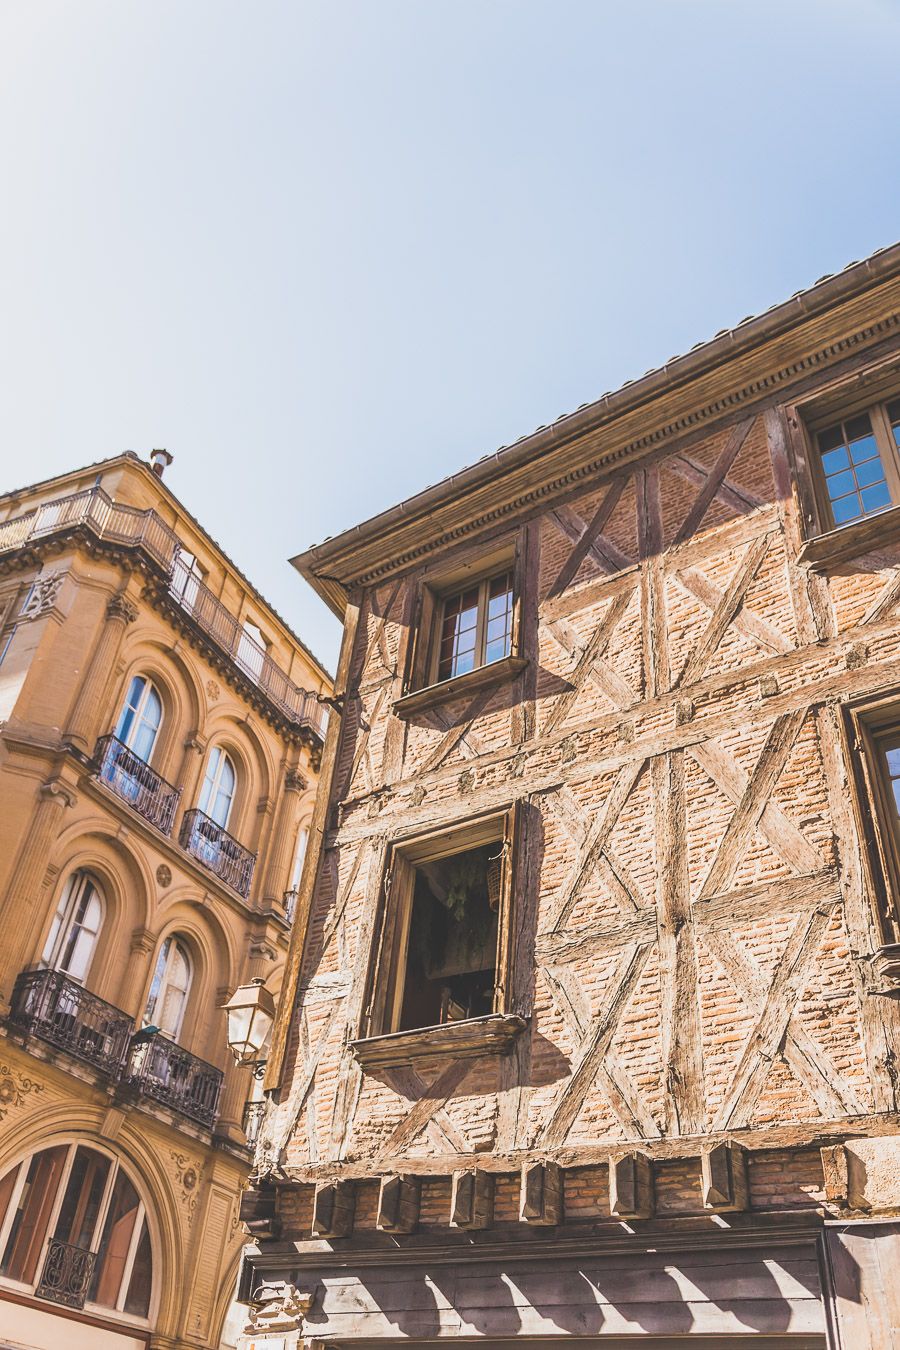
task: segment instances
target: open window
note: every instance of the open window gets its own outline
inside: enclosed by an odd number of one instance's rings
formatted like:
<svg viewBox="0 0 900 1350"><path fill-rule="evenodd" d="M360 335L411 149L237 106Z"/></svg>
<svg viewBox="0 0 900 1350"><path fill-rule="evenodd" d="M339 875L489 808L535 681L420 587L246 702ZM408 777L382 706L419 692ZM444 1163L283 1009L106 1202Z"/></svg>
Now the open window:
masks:
<svg viewBox="0 0 900 1350"><path fill-rule="evenodd" d="M403 696L395 705L395 711L402 715L433 705L450 695L501 682L518 674L526 663L522 655L521 613L524 570L524 539L518 539L488 553L473 554L466 562L424 574L420 585L409 650Z"/></svg>
<svg viewBox="0 0 900 1350"><path fill-rule="evenodd" d="M0 1180L0 1277L43 1300L77 1309L111 1310L142 1321L149 1316L152 1287L152 1255L144 1205L132 1181L116 1159L104 1152L73 1142L43 1149L20 1162Z"/></svg>
<svg viewBox="0 0 900 1350"><path fill-rule="evenodd" d="M849 758L855 789L855 806L864 846L864 858L869 887L874 903L881 946L876 955L886 977L900 988L900 787L900 696L896 693L886 698L862 700L848 705L845 710L849 735Z"/></svg>
<svg viewBox="0 0 900 1350"><path fill-rule="evenodd" d="M368 1006L357 1051L364 1062L391 1062L394 1049L403 1059L411 1055L485 1053L485 1041L507 1042L525 1023L510 1014L511 936L516 845L517 807L513 807L440 832L419 836L394 846L387 862L379 937L373 965Z"/></svg>

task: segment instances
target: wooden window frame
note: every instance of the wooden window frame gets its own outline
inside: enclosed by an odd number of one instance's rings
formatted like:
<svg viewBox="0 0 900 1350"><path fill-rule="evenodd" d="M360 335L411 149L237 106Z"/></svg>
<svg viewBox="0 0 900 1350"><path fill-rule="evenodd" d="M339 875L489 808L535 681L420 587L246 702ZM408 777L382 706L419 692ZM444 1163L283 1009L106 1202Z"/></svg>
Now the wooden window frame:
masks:
<svg viewBox="0 0 900 1350"><path fill-rule="evenodd" d="M844 725L847 759L851 769L852 803L860 840L865 879L873 906L877 934L880 939L875 955L896 947L900 950L900 826L895 821L896 813L880 745L893 730L900 741L900 693L900 688L885 696L856 700L844 706Z"/></svg>
<svg viewBox="0 0 900 1350"><path fill-rule="evenodd" d="M523 652L523 597L525 573L525 531L490 548L481 547L456 556L453 561L423 572L417 587L401 696L394 704L394 712L402 717L477 690L506 682L520 674L528 664ZM491 580L507 571L511 573L512 605L509 655L461 674L437 680L443 603L468 587L487 587ZM479 624L476 648L484 630L486 610L479 602Z"/></svg>
<svg viewBox="0 0 900 1350"><path fill-rule="evenodd" d="M900 399L900 370L895 357L882 366L862 373L785 410L793 432L794 454L806 539L798 558L818 571L854 557L877 545L900 540L900 448L896 445L886 411L887 404ZM863 413L868 413L892 498L890 505L874 513L835 525L817 441L818 434L829 427Z"/></svg>
<svg viewBox="0 0 900 1350"><path fill-rule="evenodd" d="M410 1063L431 1057L466 1057L504 1051L526 1024L526 1018L510 1006L515 955L515 880L520 853L521 805L517 802L456 824L414 834L393 842L387 854L380 892L379 911L368 971L364 1008L353 1050L365 1067ZM503 845L493 1012L485 1016L403 1031L397 1030L405 986L416 865L496 842Z"/></svg>

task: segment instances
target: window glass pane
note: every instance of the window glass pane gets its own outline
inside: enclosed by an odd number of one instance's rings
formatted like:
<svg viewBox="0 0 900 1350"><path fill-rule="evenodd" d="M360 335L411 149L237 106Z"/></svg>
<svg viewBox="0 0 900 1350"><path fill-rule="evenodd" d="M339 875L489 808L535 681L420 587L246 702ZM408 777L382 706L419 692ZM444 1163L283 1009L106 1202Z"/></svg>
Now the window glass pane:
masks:
<svg viewBox="0 0 900 1350"><path fill-rule="evenodd" d="M832 511L835 523L839 525L861 517L863 513L860 502L855 494L832 503Z"/></svg>
<svg viewBox="0 0 900 1350"><path fill-rule="evenodd" d="M149 1315L152 1284L152 1256L148 1229L144 1222L133 1266L128 1289L124 1304L124 1311L131 1316L145 1317Z"/></svg>
<svg viewBox="0 0 900 1350"><path fill-rule="evenodd" d="M827 482L829 494L832 499L836 499L854 491L856 485L853 471L845 471L828 477Z"/></svg>
<svg viewBox="0 0 900 1350"><path fill-rule="evenodd" d="M445 601L441 633L438 679L442 680L464 673L475 668L479 588L475 587Z"/></svg>
<svg viewBox="0 0 900 1350"><path fill-rule="evenodd" d="M140 676L134 676L130 684L128 693L114 734L123 742L128 743L128 737L145 682L144 678Z"/></svg>
<svg viewBox="0 0 900 1350"><path fill-rule="evenodd" d="M35 1154L29 1162L25 1184L17 1203L16 1212L0 1266L0 1274L31 1285L35 1282L38 1263L46 1234L50 1216L68 1152L68 1146L64 1145Z"/></svg>
<svg viewBox="0 0 900 1350"><path fill-rule="evenodd" d="M126 700L114 734L132 750L134 754L145 762L149 761L161 721L162 711L161 701L155 687L143 676L134 676L131 682Z"/></svg>
<svg viewBox="0 0 900 1350"><path fill-rule="evenodd" d="M115 1308L118 1301L131 1241L139 1210L139 1199L134 1187L126 1175L120 1169L116 1178L101 1238L88 1300L106 1307Z"/></svg>
<svg viewBox="0 0 900 1350"><path fill-rule="evenodd" d="M822 456L822 461L826 474L830 474L849 467L850 462L848 453L846 449L842 448L828 452Z"/></svg>
<svg viewBox="0 0 900 1350"><path fill-rule="evenodd" d="M215 746L210 753L198 808L224 828L227 824L234 793L235 781L235 773L231 760L221 747Z"/></svg>
<svg viewBox="0 0 900 1350"><path fill-rule="evenodd" d="M856 479L860 486L867 486L882 481L884 476L880 458L875 458L855 466Z"/></svg>
<svg viewBox="0 0 900 1350"><path fill-rule="evenodd" d="M98 1215L111 1164L109 1158L86 1148L79 1147L76 1152L54 1233L57 1239L85 1250L91 1249Z"/></svg>
<svg viewBox="0 0 900 1350"><path fill-rule="evenodd" d="M849 447L851 460L855 465L878 457L878 450L874 437L870 435L863 439L852 442Z"/></svg>
<svg viewBox="0 0 900 1350"><path fill-rule="evenodd" d="M835 525L841 525L890 506L890 490L886 481L883 465L868 414L863 414L819 434L818 445L821 452L826 488Z"/></svg>
<svg viewBox="0 0 900 1350"><path fill-rule="evenodd" d="M874 486L864 488L860 494L865 512L869 513L883 509L891 504L890 493L886 482L882 482Z"/></svg>

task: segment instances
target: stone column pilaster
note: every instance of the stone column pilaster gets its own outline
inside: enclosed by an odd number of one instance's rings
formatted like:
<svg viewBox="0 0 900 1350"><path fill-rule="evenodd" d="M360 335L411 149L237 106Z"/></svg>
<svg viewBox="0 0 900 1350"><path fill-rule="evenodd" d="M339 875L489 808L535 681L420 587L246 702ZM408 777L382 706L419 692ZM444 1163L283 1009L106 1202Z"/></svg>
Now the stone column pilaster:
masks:
<svg viewBox="0 0 900 1350"><path fill-rule="evenodd" d="M140 927L132 931L128 958L116 996L109 999L137 1022L143 1010L142 1005L147 984L148 967L156 944L155 936L150 930Z"/></svg>
<svg viewBox="0 0 900 1350"><path fill-rule="evenodd" d="M90 753L100 731L98 720L105 707L106 694L113 676L114 667L128 626L138 618L138 608L122 594L117 594L108 601L105 623L88 664L66 728L64 739L79 749Z"/></svg>
<svg viewBox="0 0 900 1350"><path fill-rule="evenodd" d="M0 929L3 933L9 974L6 987L0 990L0 1013L8 1012L13 981L21 969L39 956L33 949L46 915L46 899L44 885L53 842L60 832L64 809L75 804L78 796L74 788L57 777L43 784L39 790L39 799L14 868L7 892L0 907Z"/></svg>
<svg viewBox="0 0 900 1350"><path fill-rule="evenodd" d="M263 894L263 901L270 905L281 902L289 883L291 866L293 862L294 828L298 811L298 797L309 785L298 769L294 768L286 772L267 852Z"/></svg>

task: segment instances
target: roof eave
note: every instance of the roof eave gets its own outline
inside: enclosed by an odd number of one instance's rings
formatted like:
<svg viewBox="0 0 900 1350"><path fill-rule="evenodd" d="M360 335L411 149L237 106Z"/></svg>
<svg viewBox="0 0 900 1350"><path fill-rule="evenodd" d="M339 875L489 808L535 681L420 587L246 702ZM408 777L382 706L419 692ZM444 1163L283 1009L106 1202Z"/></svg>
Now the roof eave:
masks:
<svg viewBox="0 0 900 1350"><path fill-rule="evenodd" d="M703 375L737 355L747 353L846 300L900 274L900 242L817 282L807 289L678 356L662 366L505 447L357 525L296 555L291 561L338 617L342 619L348 596L347 587L333 575L338 566L344 571L358 548L388 533L396 524L412 522L472 488L483 486L526 460L533 460L594 429L604 421L628 412Z"/></svg>

